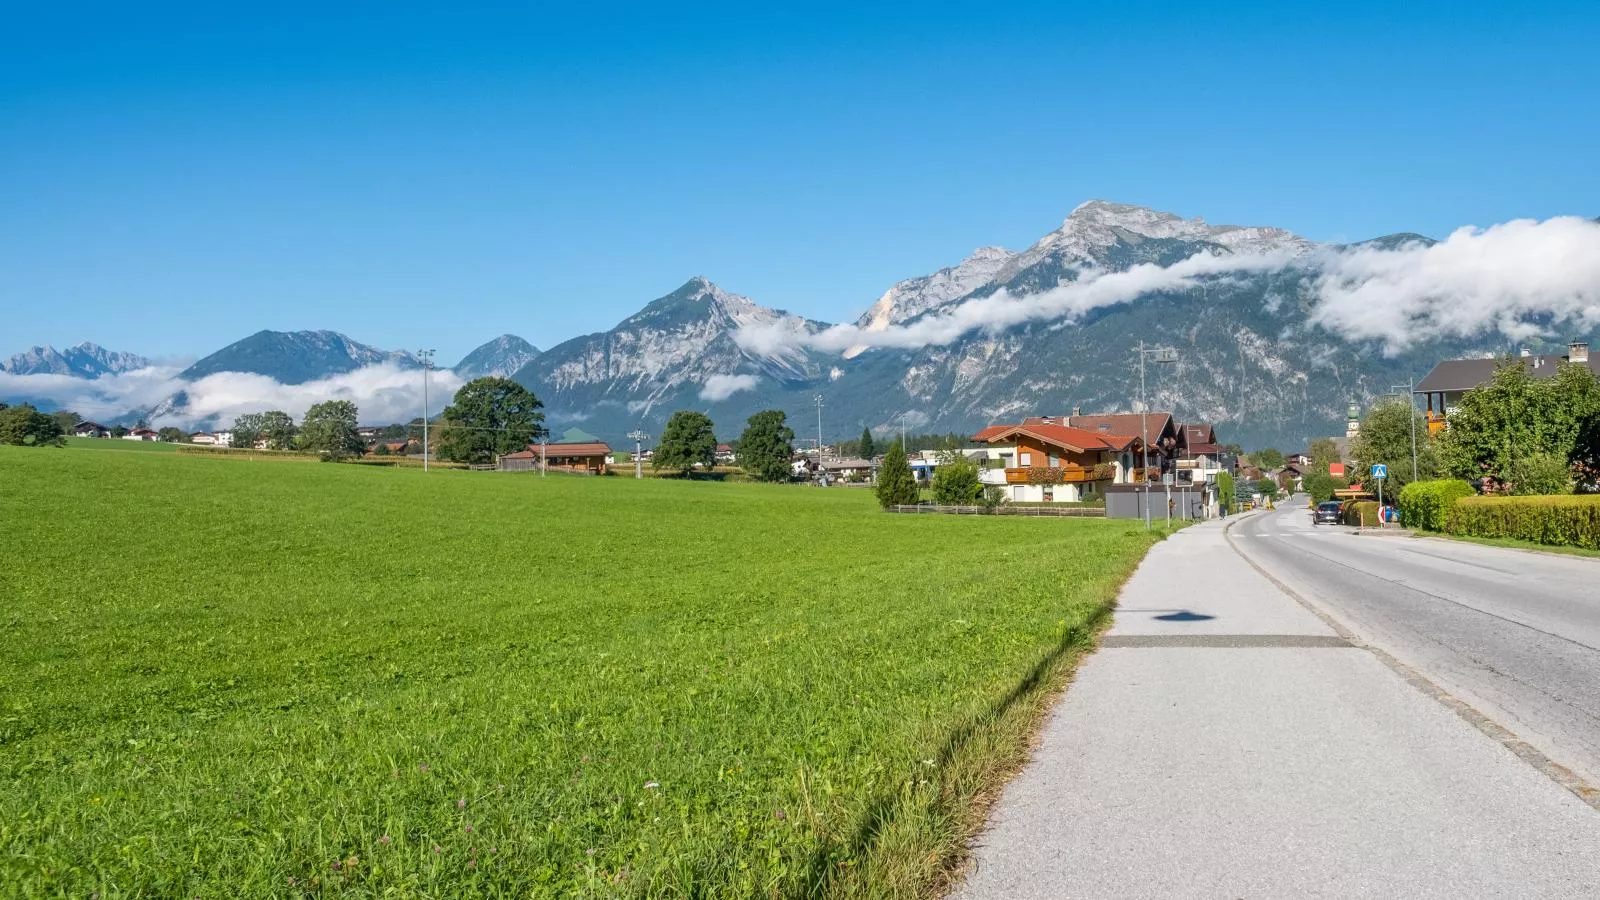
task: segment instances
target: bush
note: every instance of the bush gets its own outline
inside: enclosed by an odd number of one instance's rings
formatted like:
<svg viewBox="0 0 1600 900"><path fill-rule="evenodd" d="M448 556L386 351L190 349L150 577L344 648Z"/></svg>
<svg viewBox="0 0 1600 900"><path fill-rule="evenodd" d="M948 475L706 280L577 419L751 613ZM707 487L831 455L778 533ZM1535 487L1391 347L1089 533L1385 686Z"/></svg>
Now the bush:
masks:
<svg viewBox="0 0 1600 900"><path fill-rule="evenodd" d="M1445 531L1454 535L1491 538L1509 538L1550 545L1600 549L1600 495L1569 495L1564 496L1512 497L1470 497L1457 500L1449 509Z"/></svg>
<svg viewBox="0 0 1600 900"><path fill-rule="evenodd" d="M1473 496L1475 492L1468 482L1456 479L1438 479L1407 484L1401 491L1398 500L1402 524L1409 527L1432 531L1444 531L1448 512L1457 499Z"/></svg>
<svg viewBox="0 0 1600 900"><path fill-rule="evenodd" d="M1343 524L1353 526L1366 526L1375 527L1382 524L1379 512L1379 504L1375 501L1348 501L1341 508Z"/></svg>
<svg viewBox="0 0 1600 900"><path fill-rule="evenodd" d="M1511 493L1517 495L1555 495L1572 493L1572 476L1570 466L1566 458L1554 453L1530 453L1513 461L1508 468Z"/></svg>
<svg viewBox="0 0 1600 900"><path fill-rule="evenodd" d="M1324 472L1307 475L1304 480L1304 488L1311 496L1313 503L1321 503L1333 499L1334 491L1348 487L1348 481L1341 477L1333 477Z"/></svg>

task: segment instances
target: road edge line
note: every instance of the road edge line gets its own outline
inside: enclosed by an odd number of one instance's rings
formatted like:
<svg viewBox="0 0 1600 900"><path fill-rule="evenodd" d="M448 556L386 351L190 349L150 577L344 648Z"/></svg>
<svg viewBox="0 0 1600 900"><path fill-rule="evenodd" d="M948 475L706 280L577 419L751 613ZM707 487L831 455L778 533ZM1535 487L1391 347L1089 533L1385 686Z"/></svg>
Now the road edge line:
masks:
<svg viewBox="0 0 1600 900"><path fill-rule="evenodd" d="M1240 548L1230 531L1239 519L1225 524L1221 531L1231 550L1256 572L1315 616L1354 647L1366 650L1418 691L1450 710L1523 761L1594 809L1600 812L1600 790L1573 771L1555 761L1508 729L1457 697L1388 652L1363 640L1334 616L1269 572Z"/></svg>

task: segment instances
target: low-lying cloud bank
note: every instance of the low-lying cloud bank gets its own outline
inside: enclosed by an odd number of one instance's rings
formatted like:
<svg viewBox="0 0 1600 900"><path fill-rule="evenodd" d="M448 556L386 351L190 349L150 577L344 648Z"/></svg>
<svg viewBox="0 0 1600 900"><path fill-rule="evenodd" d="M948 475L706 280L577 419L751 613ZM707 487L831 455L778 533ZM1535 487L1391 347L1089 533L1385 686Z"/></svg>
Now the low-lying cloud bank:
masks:
<svg viewBox="0 0 1600 900"><path fill-rule="evenodd" d="M706 379L699 394L701 400L712 402L719 402L728 398L741 391L754 389L760 380L757 376L749 374L715 374Z"/></svg>
<svg viewBox="0 0 1600 900"><path fill-rule="evenodd" d="M1324 247L1306 254L1227 256L1202 253L1168 266L1142 264L1121 272L1086 269L1072 282L1039 293L1016 295L1001 291L904 324L873 330L845 323L810 334L772 327L743 328L734 337L748 351L773 357L803 346L834 353L853 347L916 348L949 344L974 331L995 332L1029 322L1072 321L1093 310L1134 301L1153 294L1191 291L1243 275L1294 268L1307 272L1312 322L1352 338L1381 339L1392 353L1419 339L1496 332L1525 339L1558 325L1586 329L1600 326L1600 223L1577 217L1560 217L1542 221L1518 220L1485 228L1463 227L1436 244L1415 243L1389 248L1368 245L1343 248Z"/></svg>
<svg viewBox="0 0 1600 900"><path fill-rule="evenodd" d="M91 380L60 375L17 375L0 372L0 397L23 398L74 411L89 419L115 419L135 411L152 410L151 425L189 428L228 425L239 415L276 409L300 419L311 405L328 400L350 400L358 406L361 421L372 423L403 422L421 414L423 389L420 371L380 364L306 383L287 385L261 374L222 372L189 383L178 378L179 368L153 367ZM438 413L464 381L449 370L435 370L429 377L429 405L431 413ZM181 393L187 401L178 407L168 401Z"/></svg>

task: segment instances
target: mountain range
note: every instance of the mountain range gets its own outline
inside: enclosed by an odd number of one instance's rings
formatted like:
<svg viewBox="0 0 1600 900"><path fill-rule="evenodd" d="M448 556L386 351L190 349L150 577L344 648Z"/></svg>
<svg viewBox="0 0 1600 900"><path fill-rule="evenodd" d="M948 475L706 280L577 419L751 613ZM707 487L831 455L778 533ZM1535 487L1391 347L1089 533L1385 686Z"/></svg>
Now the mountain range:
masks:
<svg viewBox="0 0 1600 900"><path fill-rule="evenodd" d="M109 374L118 374L147 367L151 364L148 359L131 353L111 351L94 343L85 342L60 352L50 345L35 346L0 362L0 371L16 375L50 374L92 379Z"/></svg>
<svg viewBox="0 0 1600 900"><path fill-rule="evenodd" d="M505 334L470 352L453 370L463 378L507 374L536 391L556 426L578 425L615 443L635 427L656 435L673 410L689 408L710 413L724 439L738 435L745 417L762 408L786 409L797 432L810 436L821 396L825 440L857 436L863 428L965 431L1031 414L1126 411L1137 407L1139 383L1136 342L1177 348L1177 362L1147 370L1148 404L1190 420L1214 422L1224 441L1297 448L1316 435L1343 434L1346 410L1422 375L1439 359L1507 351L1506 338L1486 333L1473 340L1423 340L1390 354L1376 340L1354 340L1309 321L1316 243L1280 228L1219 225L1135 206L1093 200L1074 209L1061 226L1021 251L985 246L953 266L891 285L854 324L866 334L911 325L1003 291L1011 297L1035 294L1078 280L1084 272L1123 272L1144 262L1167 266L1206 251L1220 258L1269 254L1304 262L1204 280L1202 290L1152 291L1131 302L1102 306L1075 317L971 331L948 343L904 349L860 345L824 352L806 342L830 325L759 304L697 276L603 332L575 337L541 352L520 338ZM179 376L188 382L223 371L253 372L298 385L377 363L419 367L413 353L377 349L331 331L260 332L199 360ZM62 354L39 347L4 364L7 372L48 371L90 378L135 367L144 360L86 344ZM1397 233L1365 243L1387 249L1432 242L1421 235ZM736 338L743 328L800 338L753 346Z"/></svg>

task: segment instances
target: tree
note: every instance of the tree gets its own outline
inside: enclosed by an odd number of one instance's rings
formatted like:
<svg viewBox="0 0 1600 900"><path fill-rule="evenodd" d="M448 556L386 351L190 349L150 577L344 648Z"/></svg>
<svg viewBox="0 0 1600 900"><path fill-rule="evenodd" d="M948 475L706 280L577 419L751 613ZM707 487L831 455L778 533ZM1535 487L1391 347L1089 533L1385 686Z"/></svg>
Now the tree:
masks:
<svg viewBox="0 0 1600 900"><path fill-rule="evenodd" d="M983 485L980 479L980 470L976 462L960 452L952 441L940 452L931 485L935 502L942 505L968 505L977 502L983 491Z"/></svg>
<svg viewBox="0 0 1600 900"><path fill-rule="evenodd" d="M40 412L30 404L22 404L0 409L0 444L24 446L65 446L64 429L55 417Z"/></svg>
<svg viewBox="0 0 1600 900"><path fill-rule="evenodd" d="M76 412L69 410L59 410L50 414L59 424L63 433L69 433L83 420Z"/></svg>
<svg viewBox="0 0 1600 900"><path fill-rule="evenodd" d="M236 418L230 430L231 436L230 446L234 448L252 449L262 435L262 415L257 412L240 416Z"/></svg>
<svg viewBox="0 0 1600 900"><path fill-rule="evenodd" d="M1438 475L1438 458L1435 444L1428 434L1425 416L1417 410L1410 398L1388 397L1373 405L1362 420L1359 432L1350 445L1356 471L1366 478L1374 465L1382 464L1388 468L1384 492L1386 496L1397 496L1403 487L1415 480L1431 480ZM1412 456L1413 438L1415 438L1417 478L1412 477Z"/></svg>
<svg viewBox="0 0 1600 900"><path fill-rule="evenodd" d="M875 492L882 507L886 509L898 505L912 505L918 502L918 490L904 448L899 441L890 444L879 471Z"/></svg>
<svg viewBox="0 0 1600 900"><path fill-rule="evenodd" d="M1311 441L1307 454L1311 457L1311 472L1317 473L1328 474L1330 464L1342 462L1342 456L1335 441L1330 438L1321 438Z"/></svg>
<svg viewBox="0 0 1600 900"><path fill-rule="evenodd" d="M679 410L670 417L657 444L652 461L652 468L659 470L677 470L686 475L698 464L708 470L714 466L716 441L712 420L703 413L690 410Z"/></svg>
<svg viewBox="0 0 1600 900"><path fill-rule="evenodd" d="M316 451L327 458L336 460L351 456L361 455L365 449L365 443L358 433L358 409L352 401L340 400L320 403L313 406L307 411L300 428L299 442L300 448Z"/></svg>
<svg viewBox="0 0 1600 900"><path fill-rule="evenodd" d="M1234 503L1235 487L1233 475L1229 472L1218 472L1215 483L1217 488L1218 501L1224 516Z"/></svg>
<svg viewBox="0 0 1600 900"><path fill-rule="evenodd" d="M787 425L785 412L778 410L765 410L748 417L747 426L738 441L738 459L740 466L758 480L771 482L786 481L791 476L790 460L793 455L794 432Z"/></svg>
<svg viewBox="0 0 1600 900"><path fill-rule="evenodd" d="M1270 478L1261 478L1256 482L1255 487L1256 491L1269 501L1275 500L1279 492L1279 488L1276 482Z"/></svg>
<svg viewBox="0 0 1600 900"><path fill-rule="evenodd" d="M877 449L870 428L868 427L863 430L857 451L859 456L870 461L877 453Z"/></svg>
<svg viewBox="0 0 1600 900"><path fill-rule="evenodd" d="M1449 426L1439 441L1443 468L1452 475L1468 480L1484 478L1499 489L1523 494L1528 487L1515 484L1519 476L1526 482L1530 477L1545 487L1558 487L1550 480L1555 467L1543 458L1529 462L1530 458L1550 456L1574 468L1580 483L1586 479L1591 463L1587 437L1594 421L1600 417L1600 382L1587 366L1562 362L1553 378L1535 379L1519 359L1506 359L1487 383L1467 392L1449 416ZM1570 487L1564 484L1558 486L1562 492Z"/></svg>
<svg viewBox="0 0 1600 900"><path fill-rule="evenodd" d="M387 456L392 455L387 443L380 441L373 447L373 452L375 456Z"/></svg>
<svg viewBox="0 0 1600 900"><path fill-rule="evenodd" d="M275 410L267 412L246 414L237 418L232 428L231 447L253 449L259 442L265 442L267 449L282 450L293 449L296 432L294 421L286 412Z"/></svg>
<svg viewBox="0 0 1600 900"><path fill-rule="evenodd" d="M543 404L532 392L517 382L508 378L490 376L472 380L458 390L451 405L442 412L440 427L429 435L436 455L441 459L480 464L494 462L498 456L520 451L547 434L544 424Z"/></svg>
<svg viewBox="0 0 1600 900"><path fill-rule="evenodd" d="M1335 490L1348 487L1347 479L1331 476L1326 471L1318 471L1306 475L1304 481L1304 488L1315 503L1325 502L1333 499Z"/></svg>
<svg viewBox="0 0 1600 900"><path fill-rule="evenodd" d="M1267 470L1277 470L1282 468L1286 461L1283 453L1275 448L1269 447L1250 454L1251 461L1260 468Z"/></svg>
<svg viewBox="0 0 1600 900"><path fill-rule="evenodd" d="M163 442L174 443L181 443L187 441L187 433L180 429L173 426L168 426L161 428L158 432L158 439Z"/></svg>
<svg viewBox="0 0 1600 900"><path fill-rule="evenodd" d="M128 428L119 424L109 429L110 437L119 439L125 437L129 432Z"/></svg>

